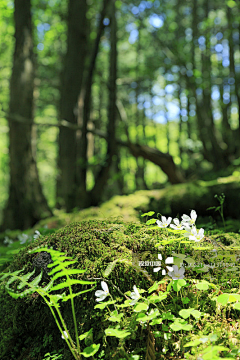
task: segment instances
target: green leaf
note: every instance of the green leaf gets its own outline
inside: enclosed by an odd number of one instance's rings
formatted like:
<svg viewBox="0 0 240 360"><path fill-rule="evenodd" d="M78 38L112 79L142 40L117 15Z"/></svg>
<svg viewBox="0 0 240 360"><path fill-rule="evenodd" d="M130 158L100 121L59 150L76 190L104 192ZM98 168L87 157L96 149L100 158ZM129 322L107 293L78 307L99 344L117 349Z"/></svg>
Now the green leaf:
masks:
<svg viewBox="0 0 240 360"><path fill-rule="evenodd" d="M148 305L144 303L140 303L136 304L136 305L134 309L135 312L145 311L148 310Z"/></svg>
<svg viewBox="0 0 240 360"><path fill-rule="evenodd" d="M152 216L156 213L154 211L150 211L141 215L142 217L147 216ZM156 221L156 220L155 219L155 221Z"/></svg>
<svg viewBox="0 0 240 360"><path fill-rule="evenodd" d="M122 317L123 317L124 314L122 313L118 314L117 311L118 310L115 310L108 319L109 321L116 322L120 322Z"/></svg>
<svg viewBox="0 0 240 360"><path fill-rule="evenodd" d="M94 309L100 308L98 309L104 309L106 306L116 303L116 300L111 300L109 301L100 303L102 304L95 305Z"/></svg>
<svg viewBox="0 0 240 360"><path fill-rule="evenodd" d="M131 333L125 330L121 330L109 328L105 330L105 334L108 336L113 336L119 338L124 338L130 335L131 335Z"/></svg>
<svg viewBox="0 0 240 360"><path fill-rule="evenodd" d="M196 285L197 289L202 290L208 290L209 287L207 283L202 282L197 284Z"/></svg>
<svg viewBox="0 0 240 360"><path fill-rule="evenodd" d="M224 293L226 294L221 294L221 295L217 297L217 301L223 305L223 306L227 304L228 303L235 302L240 300L240 295L238 294L232 294Z"/></svg>
<svg viewBox="0 0 240 360"><path fill-rule="evenodd" d="M150 219L146 222L146 226L147 225L155 224L156 223L156 219Z"/></svg>
<svg viewBox="0 0 240 360"><path fill-rule="evenodd" d="M195 341L188 342L188 343L184 345L184 347L188 347L199 346L197 345L201 344L201 340L197 339L193 340Z"/></svg>
<svg viewBox="0 0 240 360"><path fill-rule="evenodd" d="M79 336L79 339L82 340L89 336L91 333L92 335L92 332L93 328L90 329L90 330Z"/></svg>
<svg viewBox="0 0 240 360"><path fill-rule="evenodd" d="M173 288L175 291L179 291L181 288L182 287L186 285L186 281L184 279L180 279L178 280L174 280L173 283Z"/></svg>
<svg viewBox="0 0 240 360"><path fill-rule="evenodd" d="M191 308L187 309L181 309L183 310L179 311L179 315L185 319L189 317L191 313L194 309L195 308Z"/></svg>
<svg viewBox="0 0 240 360"><path fill-rule="evenodd" d="M234 304L233 303L233 308L234 308L238 310L240 310L240 303L239 302Z"/></svg>
<svg viewBox="0 0 240 360"><path fill-rule="evenodd" d="M84 349L83 352L80 353L85 357L89 357L92 356L99 350L100 344L92 344L92 345Z"/></svg>

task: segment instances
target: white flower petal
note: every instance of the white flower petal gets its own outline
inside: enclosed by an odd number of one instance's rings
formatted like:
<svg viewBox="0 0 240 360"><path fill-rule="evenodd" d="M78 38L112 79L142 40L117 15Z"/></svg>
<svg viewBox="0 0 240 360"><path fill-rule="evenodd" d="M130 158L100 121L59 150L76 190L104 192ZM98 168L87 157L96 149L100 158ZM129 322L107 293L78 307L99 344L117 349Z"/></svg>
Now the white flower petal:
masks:
<svg viewBox="0 0 240 360"><path fill-rule="evenodd" d="M109 292L108 287L106 282L102 281L101 284L103 290L107 293Z"/></svg>

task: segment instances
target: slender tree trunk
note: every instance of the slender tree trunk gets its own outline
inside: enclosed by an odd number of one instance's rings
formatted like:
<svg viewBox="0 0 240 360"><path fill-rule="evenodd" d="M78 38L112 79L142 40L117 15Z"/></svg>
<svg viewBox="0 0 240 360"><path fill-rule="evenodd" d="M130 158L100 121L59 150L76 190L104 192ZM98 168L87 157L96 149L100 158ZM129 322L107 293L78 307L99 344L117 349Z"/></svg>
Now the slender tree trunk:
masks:
<svg viewBox="0 0 240 360"><path fill-rule="evenodd" d="M86 0L69 0L68 5L68 25L67 48L63 72L60 102L60 118L68 121L77 125L77 103L79 94L82 84L87 47L87 21L86 17L87 7ZM76 131L64 127L60 127L59 136L59 153L58 157L59 175L57 183L57 205L65 207L68 212L76 206L76 199L77 187L76 182L77 154Z"/></svg>
<svg viewBox="0 0 240 360"><path fill-rule="evenodd" d="M116 85L117 73L117 27L115 10L115 0L111 0L111 30L110 43L111 47L110 52L110 61L109 84L109 102L108 117L107 136L107 140L108 144L106 157L105 161L105 165L101 168L96 179L96 183L90 193L90 205L98 205L101 199L101 195L103 190L107 183L111 166L113 162L113 156L116 155L116 139L115 135L116 127L116 97L117 89Z"/></svg>
<svg viewBox="0 0 240 360"><path fill-rule="evenodd" d="M87 136L87 127L89 120L90 115L91 99L93 76L94 72L101 38L104 28L103 21L106 15L108 5L111 0L103 0L103 6L101 11L99 24L97 36L94 45L86 78L79 97L78 108L79 114L78 118L78 122L82 127L81 136L78 144L77 173L77 194L76 201L77 199L77 204L80 208L84 208L89 201L86 186L86 178L88 162L87 159L87 149L88 145Z"/></svg>
<svg viewBox="0 0 240 360"><path fill-rule="evenodd" d="M15 0L14 21L15 19L15 49L13 59L13 66L10 84L10 94L9 115L8 119L9 125L9 145L10 167L10 178L9 197L3 215L3 222L1 230L8 229L26 229L31 227L43 217L51 216L52 213L43 194L39 179L36 163L33 156L32 142L33 106L34 74L35 64L33 50L32 23L31 22L31 4L30 0ZM14 121L11 114L20 116L28 120L28 123L22 123Z"/></svg>

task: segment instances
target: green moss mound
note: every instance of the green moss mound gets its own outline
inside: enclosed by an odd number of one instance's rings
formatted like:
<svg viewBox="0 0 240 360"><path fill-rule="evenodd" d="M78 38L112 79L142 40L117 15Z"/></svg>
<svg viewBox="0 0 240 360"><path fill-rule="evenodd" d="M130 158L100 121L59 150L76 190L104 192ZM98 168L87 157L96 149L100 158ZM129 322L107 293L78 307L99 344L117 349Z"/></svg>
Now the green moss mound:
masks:
<svg viewBox="0 0 240 360"><path fill-rule="evenodd" d="M123 293L133 289L133 285L148 289L154 282L147 272L139 267L133 265L132 256L132 251L144 251L152 249L156 239L156 231L150 230L144 225L129 224L125 226L121 223L113 223L109 221L86 221L69 225L49 236L39 238L35 243L28 246L19 253L6 271L15 271L25 267L26 273L32 270L32 263L37 254L29 254L27 251L37 246L46 247L53 247L76 260L75 268L88 270L83 274L78 275L82 280L93 279L98 279L97 287L92 291L75 298L76 317L78 322L79 335L93 327L94 343L101 343L101 349L105 349L105 358L111 358L112 351L118 346L118 339L107 337L105 345L103 341L105 328L102 319L102 311L93 310L96 303L95 291L101 289L100 282L107 266L114 260L119 260L106 279L108 283L110 292L114 299L124 298ZM64 360L72 359L72 355L62 339L50 310L41 297L32 295L16 300L10 297L2 288L0 299L1 332L0 351L0 360L7 360L12 359L37 360L48 351L64 348ZM62 303L61 312L71 334L74 335L70 301ZM75 286L74 293L85 289L81 287ZM138 346L134 342L128 345L134 349ZM86 290L91 286L85 285Z"/></svg>
<svg viewBox="0 0 240 360"><path fill-rule="evenodd" d="M100 352L104 351L104 360L111 359L119 344L118 339L111 337L106 337L104 331L107 327L103 317L104 311L94 309L96 302L95 291L101 289L100 283L102 279L108 283L110 294L117 300L125 300L124 293L133 289L133 285L146 290L156 281L161 280L158 273L153 273L151 268L137 266L135 255L141 260L157 260L157 254L160 252L164 258L171 255L173 251L181 253L185 245L179 248L178 240L173 244L156 248L153 246L161 240L167 240L181 236L174 233L168 233L167 229L151 229L144 224L104 221L91 220L70 224L50 235L40 238L20 251L5 271L10 270L12 272L24 268L26 273L32 271L32 265L38 254L29 254L28 250L38 247L53 247L71 257L77 261L73 268L86 269L86 273L78 275L78 279L97 281L97 287L93 290L74 299L79 335L93 328L93 340L96 344L100 343ZM58 329L50 310L41 297L36 294L15 300L6 293L1 283L0 300L0 360L37 360L42 359L45 353L62 350L64 360L71 360L72 356ZM215 231L215 235L211 236L213 243L217 248L221 245L227 247L240 246L240 235L233 233L224 233ZM141 334L137 331L138 336L134 339L126 340L126 348L130 351L137 351L144 356L147 337L147 332L144 328ZM61 304L61 312L71 335L74 336L74 330L70 302ZM75 293L92 287L88 285L80 286L76 285L72 288ZM104 275L106 268L116 259L115 265L109 273ZM191 249L185 249L192 256ZM117 354L114 359L121 359ZM82 343L82 349L86 346ZM206 246L210 243L206 241Z"/></svg>

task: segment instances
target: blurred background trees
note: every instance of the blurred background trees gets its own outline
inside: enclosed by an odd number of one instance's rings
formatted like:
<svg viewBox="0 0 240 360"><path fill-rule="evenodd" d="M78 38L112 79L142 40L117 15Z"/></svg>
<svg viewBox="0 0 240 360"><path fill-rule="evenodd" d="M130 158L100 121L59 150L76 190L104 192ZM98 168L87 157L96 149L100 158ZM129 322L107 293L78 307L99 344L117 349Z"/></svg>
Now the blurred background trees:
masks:
<svg viewBox="0 0 240 360"><path fill-rule="evenodd" d="M198 179L213 179L221 175L240 174L240 50L239 45L240 23L240 4L236 1L180 0L121 1L117 0L54 0L46 1L26 0L25 13L18 6L18 1L0 0L0 164L0 205L2 228L25 228L32 225L43 216L48 216L55 207L71 210L98 204L116 194L128 194L137 189L161 188L165 185ZM27 82L24 73L28 68L26 63L31 64L32 73ZM17 18L25 18L20 29ZM16 56L23 62L20 66L16 66Z"/></svg>

